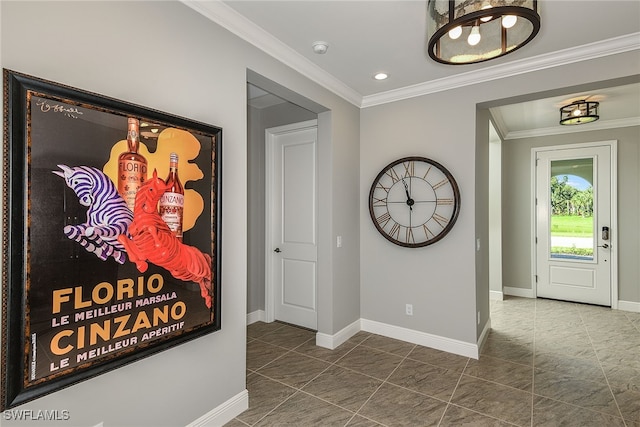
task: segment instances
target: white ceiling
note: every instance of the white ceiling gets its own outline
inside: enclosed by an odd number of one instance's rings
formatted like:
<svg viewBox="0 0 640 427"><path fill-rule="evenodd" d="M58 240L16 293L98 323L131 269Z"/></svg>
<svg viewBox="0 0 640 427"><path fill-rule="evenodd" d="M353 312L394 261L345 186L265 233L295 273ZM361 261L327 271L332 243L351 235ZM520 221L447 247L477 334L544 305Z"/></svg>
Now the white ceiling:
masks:
<svg viewBox="0 0 640 427"><path fill-rule="evenodd" d="M367 0L335 1L295 0L291 1L255 0L210 1L198 2L182 0L189 6L356 105L363 107L478 82L496 79L507 75L618 52L640 50L640 0L538 0L541 25L539 34L526 46L504 57L478 64L453 66L438 63L430 59L426 50L426 0ZM601 101L599 121L584 126L613 127L640 123L640 82L630 85L584 93L568 93L558 97L495 108L491 112L497 118L500 134L507 138L524 137L534 132L557 133L581 126L558 126L559 108L564 102L586 97ZM316 41L325 41L330 45L325 55L313 53L312 45ZM391 76L386 81L376 81L372 76L382 70Z"/></svg>

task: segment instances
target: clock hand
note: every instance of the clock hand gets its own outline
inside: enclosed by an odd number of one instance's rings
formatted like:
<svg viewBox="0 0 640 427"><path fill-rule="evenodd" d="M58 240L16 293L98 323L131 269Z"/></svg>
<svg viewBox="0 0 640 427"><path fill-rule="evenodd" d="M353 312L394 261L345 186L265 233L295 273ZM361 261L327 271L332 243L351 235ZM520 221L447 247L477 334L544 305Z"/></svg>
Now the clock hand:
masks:
<svg viewBox="0 0 640 427"><path fill-rule="evenodd" d="M412 207L415 202L414 201L410 196L408 186L404 178L402 178L403 186L404 184L405 191L407 198L407 204L410 208L411 211L412 209Z"/></svg>

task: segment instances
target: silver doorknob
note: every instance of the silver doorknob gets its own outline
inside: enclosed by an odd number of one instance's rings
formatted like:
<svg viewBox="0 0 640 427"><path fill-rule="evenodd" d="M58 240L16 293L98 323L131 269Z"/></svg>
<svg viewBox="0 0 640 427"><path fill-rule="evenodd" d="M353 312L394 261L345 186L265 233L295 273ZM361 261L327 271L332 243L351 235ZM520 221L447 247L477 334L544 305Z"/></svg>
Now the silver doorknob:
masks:
<svg viewBox="0 0 640 427"><path fill-rule="evenodd" d="M280 248L276 248L274 251L274 252L279 253L281 252Z"/></svg>

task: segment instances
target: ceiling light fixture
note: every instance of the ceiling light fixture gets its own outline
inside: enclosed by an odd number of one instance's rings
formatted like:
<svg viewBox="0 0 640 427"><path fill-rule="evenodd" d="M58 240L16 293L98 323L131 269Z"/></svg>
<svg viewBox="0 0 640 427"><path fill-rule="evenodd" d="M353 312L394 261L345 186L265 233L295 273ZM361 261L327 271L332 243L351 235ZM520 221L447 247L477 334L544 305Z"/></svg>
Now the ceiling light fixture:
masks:
<svg viewBox="0 0 640 427"><path fill-rule="evenodd" d="M505 55L525 45L537 35L540 27L540 19L537 0L428 0L427 26L428 30L428 51L431 58L438 62L446 64L468 64L481 62Z"/></svg>
<svg viewBox="0 0 640 427"><path fill-rule="evenodd" d="M312 44L312 46L314 53L319 54L325 54L327 51L329 46L327 42L321 41L317 41Z"/></svg>
<svg viewBox="0 0 640 427"><path fill-rule="evenodd" d="M599 119L599 103L594 101L579 100L560 108L560 119L559 123L562 125L572 125L589 123Z"/></svg>
<svg viewBox="0 0 640 427"><path fill-rule="evenodd" d="M381 72L374 75L374 79L379 80L384 80L388 78L388 74L384 73L385 72Z"/></svg>

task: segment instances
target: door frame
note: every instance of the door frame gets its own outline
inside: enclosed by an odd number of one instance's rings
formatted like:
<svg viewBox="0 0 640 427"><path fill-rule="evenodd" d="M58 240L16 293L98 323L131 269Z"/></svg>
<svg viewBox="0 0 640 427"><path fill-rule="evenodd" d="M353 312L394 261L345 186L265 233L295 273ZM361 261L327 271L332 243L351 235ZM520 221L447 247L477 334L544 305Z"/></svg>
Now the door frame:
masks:
<svg viewBox="0 0 640 427"><path fill-rule="evenodd" d="M531 204L530 208L531 216L531 286L533 298L537 298L537 252L536 247L537 225L537 210L536 206L537 176L536 160L538 152L560 150L587 148L602 146L608 146L610 149L611 184L610 191L611 198L610 205L611 211L610 249L611 300L611 309L618 309L618 235L617 212L618 205L617 200L617 140L609 140L594 142L534 147L531 150Z"/></svg>
<svg viewBox="0 0 640 427"><path fill-rule="evenodd" d="M306 121L265 129L265 300L264 304L265 308L265 322L269 323L275 321L275 292L273 280L273 264L275 256L273 250L274 232L273 234L274 209L273 202L274 171L275 141L277 136L283 134L315 127L317 130L318 124L318 119L314 119ZM319 196L316 190L316 215L318 214L317 210ZM318 300L318 288L316 287L316 303ZM316 305L316 317L320 311ZM319 148L316 144L316 154ZM318 156L316 155L316 162L318 162ZM316 276L316 285L318 281Z"/></svg>

